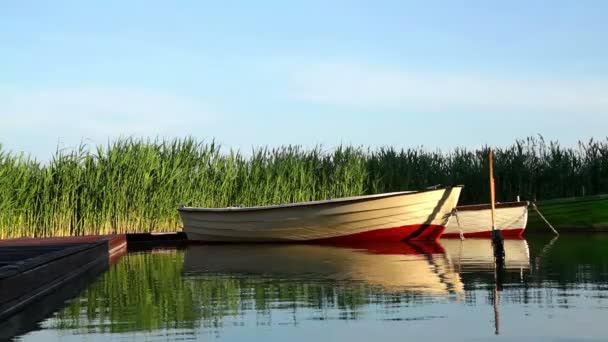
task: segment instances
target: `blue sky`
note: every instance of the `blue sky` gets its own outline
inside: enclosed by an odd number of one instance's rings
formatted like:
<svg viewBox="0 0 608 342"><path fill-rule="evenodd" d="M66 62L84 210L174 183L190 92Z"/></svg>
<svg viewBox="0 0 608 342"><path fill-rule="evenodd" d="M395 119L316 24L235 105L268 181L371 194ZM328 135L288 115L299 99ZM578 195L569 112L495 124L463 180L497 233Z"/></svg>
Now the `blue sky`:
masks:
<svg viewBox="0 0 608 342"><path fill-rule="evenodd" d="M220 141L225 146L248 151L253 146L290 144L334 146L341 143L369 146L391 145L451 149L457 146L508 145L518 138L539 134L567 145L594 137L604 139L608 134L608 33L608 1L245 1L4 1L0 3L0 142L6 150L29 152L44 160L58 147L73 147L81 141L96 145L118 136L168 137L189 136Z"/></svg>

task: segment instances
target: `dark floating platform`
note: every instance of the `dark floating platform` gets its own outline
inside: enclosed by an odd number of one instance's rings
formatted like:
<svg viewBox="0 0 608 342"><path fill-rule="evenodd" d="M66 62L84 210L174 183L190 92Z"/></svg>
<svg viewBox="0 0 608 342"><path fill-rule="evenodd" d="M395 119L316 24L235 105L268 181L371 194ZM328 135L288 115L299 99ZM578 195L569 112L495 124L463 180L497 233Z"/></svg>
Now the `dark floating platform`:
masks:
<svg viewBox="0 0 608 342"><path fill-rule="evenodd" d="M99 275L126 253L127 240L125 235L113 235L111 236L93 236L39 239L22 239L0 240L0 340L8 339L17 335L36 329L36 323L50 314L63 305L64 301L75 295L92 280Z"/></svg>
<svg viewBox="0 0 608 342"><path fill-rule="evenodd" d="M186 234L182 232L170 233L145 233L110 235L94 235L74 237L34 238L27 238L0 240L0 341L38 329L37 324L64 305L65 301L75 296L91 282L129 251L147 250L158 247L182 247L188 242Z"/></svg>
<svg viewBox="0 0 608 342"><path fill-rule="evenodd" d="M160 247L180 247L185 246L188 242L186 233L180 232L171 232L169 233L143 233L127 234L126 237L128 251L146 250L151 248Z"/></svg>

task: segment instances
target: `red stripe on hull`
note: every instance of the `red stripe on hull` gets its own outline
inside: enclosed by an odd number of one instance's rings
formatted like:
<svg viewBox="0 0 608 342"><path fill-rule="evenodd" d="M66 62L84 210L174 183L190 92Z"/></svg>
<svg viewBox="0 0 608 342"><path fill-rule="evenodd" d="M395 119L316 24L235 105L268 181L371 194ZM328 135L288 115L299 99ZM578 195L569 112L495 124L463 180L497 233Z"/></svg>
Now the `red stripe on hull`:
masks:
<svg viewBox="0 0 608 342"><path fill-rule="evenodd" d="M501 229L502 234L504 238L516 239L523 238L524 228L519 229ZM465 233L463 234L465 238L490 238L492 233L490 229L485 231L476 232L470 233ZM448 233L441 236L443 238L460 238L460 233Z"/></svg>
<svg viewBox="0 0 608 342"><path fill-rule="evenodd" d="M445 226L435 225L417 224L415 225L411 225L392 228L379 229L353 234L324 239L314 240L311 242L330 243L355 243L371 241L398 242L408 240L416 241L417 240L437 241L445 229Z"/></svg>

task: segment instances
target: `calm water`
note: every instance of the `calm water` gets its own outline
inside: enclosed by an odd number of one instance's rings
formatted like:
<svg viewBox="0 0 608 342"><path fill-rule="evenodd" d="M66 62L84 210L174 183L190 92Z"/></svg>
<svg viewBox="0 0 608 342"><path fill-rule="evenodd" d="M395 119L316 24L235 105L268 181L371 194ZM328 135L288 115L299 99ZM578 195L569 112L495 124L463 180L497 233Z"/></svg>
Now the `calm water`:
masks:
<svg viewBox="0 0 608 342"><path fill-rule="evenodd" d="M39 323L39 329L18 337L22 341L119 340L253 340L288 341L335 340L364 341L385 339L512 340L608 341L608 236L564 236L552 241L552 237L539 236L517 241L507 241L505 270L497 275L502 282L497 290L489 240L442 240L438 243L409 245L405 244L329 247L325 246L275 245L196 246L178 250L157 250L129 254L49 318Z"/></svg>

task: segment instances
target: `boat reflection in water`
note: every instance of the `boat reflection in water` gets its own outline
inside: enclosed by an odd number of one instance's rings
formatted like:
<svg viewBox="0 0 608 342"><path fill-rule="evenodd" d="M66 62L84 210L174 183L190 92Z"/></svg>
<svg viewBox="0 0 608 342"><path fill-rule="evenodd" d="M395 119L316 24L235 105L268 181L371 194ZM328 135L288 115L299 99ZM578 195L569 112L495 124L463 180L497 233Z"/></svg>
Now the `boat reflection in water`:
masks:
<svg viewBox="0 0 608 342"><path fill-rule="evenodd" d="M455 268L459 272L486 271L494 271L495 264L492 244L489 239L477 238L469 238L464 240L456 239L443 239L439 241L444 248ZM520 271L530 269L530 258L528 245L525 239L506 239L504 242L504 269L508 271L513 270Z"/></svg>
<svg viewBox="0 0 608 342"><path fill-rule="evenodd" d="M183 272L187 278L203 274L218 274L236 276L259 276L267 279L300 281L308 283L320 282L337 283L341 285L358 284L370 285L388 291L402 291L425 294L442 294L461 293L465 290L459 277L441 245L436 242L422 243L381 243L340 246L332 245L280 244L224 245L205 245L189 246L186 251Z"/></svg>
<svg viewBox="0 0 608 342"><path fill-rule="evenodd" d="M475 288L476 285L480 285L478 278L492 274L493 278L494 287L492 291L491 300L494 310L494 332L496 335L500 334L500 312L499 307L501 293L506 273L515 271L519 273L521 279L523 279L523 270L530 270L530 258L528 245L526 241L522 239L508 239L503 241L504 251L504 259L498 263L494 257L493 245L490 239L471 238L462 240L448 239L441 240L441 243L457 271L463 280L467 285L467 290ZM487 280L482 282L483 286L489 282Z"/></svg>

